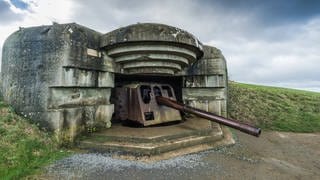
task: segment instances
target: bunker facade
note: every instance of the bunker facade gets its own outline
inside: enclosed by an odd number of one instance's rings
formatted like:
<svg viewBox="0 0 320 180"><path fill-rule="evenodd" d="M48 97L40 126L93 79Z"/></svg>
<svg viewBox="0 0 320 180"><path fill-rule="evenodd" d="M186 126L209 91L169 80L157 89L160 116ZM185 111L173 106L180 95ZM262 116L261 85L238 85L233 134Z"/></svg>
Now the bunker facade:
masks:
<svg viewBox="0 0 320 180"><path fill-rule="evenodd" d="M117 113L121 111L121 103L116 88L139 82L144 83L154 83L167 84L174 90L176 101L226 117L227 113L227 68L225 59L220 50L214 47L204 45L193 35L181 29L161 24L145 23L130 25L104 34L74 23L66 24L56 24L51 25L26 28L21 28L8 37L3 46L1 75L2 81L2 93L5 100L20 114L37 123L42 127L54 132L61 141L73 141L77 135L92 129L103 129L112 127L111 121L116 121L119 117Z"/></svg>

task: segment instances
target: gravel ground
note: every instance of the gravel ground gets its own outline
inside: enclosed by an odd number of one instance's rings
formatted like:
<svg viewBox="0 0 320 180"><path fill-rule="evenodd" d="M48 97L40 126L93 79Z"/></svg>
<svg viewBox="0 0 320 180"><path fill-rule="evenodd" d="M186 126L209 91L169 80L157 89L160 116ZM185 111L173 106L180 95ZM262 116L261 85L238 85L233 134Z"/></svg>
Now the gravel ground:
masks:
<svg viewBox="0 0 320 180"><path fill-rule="evenodd" d="M198 168L203 168L208 172L213 170L218 172L222 168L215 164L210 165L206 162L202 162L202 154L196 154L179 157L168 160L159 161L154 163L146 163L112 158L109 154L78 154L60 161L48 168L48 174L56 178L67 179L131 179L175 179L180 178L185 179L189 179L190 173L195 175Z"/></svg>
<svg viewBox="0 0 320 180"><path fill-rule="evenodd" d="M260 138L252 137L239 132L235 132L238 141L235 145L195 154L187 155L151 163L145 163L137 161L125 160L113 158L110 154L76 154L70 157L60 160L46 168L42 177L46 179L144 179L243 179L320 179L320 134L303 134L272 132L264 132Z"/></svg>

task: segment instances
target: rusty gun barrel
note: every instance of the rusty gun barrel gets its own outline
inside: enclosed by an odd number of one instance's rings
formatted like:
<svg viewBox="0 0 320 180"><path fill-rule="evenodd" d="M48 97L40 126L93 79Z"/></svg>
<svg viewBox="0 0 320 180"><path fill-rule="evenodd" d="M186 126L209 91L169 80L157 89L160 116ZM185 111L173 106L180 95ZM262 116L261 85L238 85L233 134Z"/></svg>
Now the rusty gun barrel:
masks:
<svg viewBox="0 0 320 180"><path fill-rule="evenodd" d="M184 112L193 114L206 119L234 128L251 135L258 137L261 133L261 129L247 124L238 122L235 120L222 117L209 112L208 112L198 109L188 106L165 97L160 96L156 96L156 100L158 104L167 106Z"/></svg>

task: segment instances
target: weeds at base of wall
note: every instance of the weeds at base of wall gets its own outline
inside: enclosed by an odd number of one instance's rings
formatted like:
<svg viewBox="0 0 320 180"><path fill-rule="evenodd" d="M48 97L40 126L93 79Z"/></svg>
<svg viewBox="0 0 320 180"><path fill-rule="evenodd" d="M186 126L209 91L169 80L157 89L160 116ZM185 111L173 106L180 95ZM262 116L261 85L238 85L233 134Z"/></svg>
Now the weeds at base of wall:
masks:
<svg viewBox="0 0 320 180"><path fill-rule="evenodd" d="M52 135L43 131L40 131L38 127L34 124L29 123L27 120L15 114L13 110L7 105L2 101L0 101L0 171L0 175L1 179L20 179L24 177L35 173L43 167L48 164L54 161L71 154L71 152L60 148L58 143Z"/></svg>

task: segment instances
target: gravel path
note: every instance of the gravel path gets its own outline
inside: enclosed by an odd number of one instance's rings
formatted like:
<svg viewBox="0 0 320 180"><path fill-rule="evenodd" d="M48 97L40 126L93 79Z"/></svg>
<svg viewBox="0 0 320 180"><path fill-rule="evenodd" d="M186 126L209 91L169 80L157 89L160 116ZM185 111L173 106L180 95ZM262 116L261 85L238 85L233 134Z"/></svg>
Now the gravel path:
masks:
<svg viewBox="0 0 320 180"><path fill-rule="evenodd" d="M252 137L236 131L237 141L235 145L195 154L187 155L151 163L146 163L135 161L116 159L109 154L77 154L59 161L46 168L45 173L42 177L54 179L154 179L237 179L320 179L320 134L303 134L272 132L264 132L260 138Z"/></svg>

